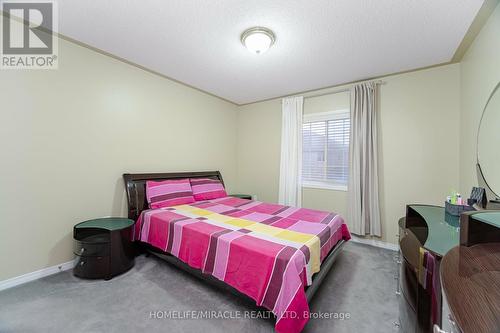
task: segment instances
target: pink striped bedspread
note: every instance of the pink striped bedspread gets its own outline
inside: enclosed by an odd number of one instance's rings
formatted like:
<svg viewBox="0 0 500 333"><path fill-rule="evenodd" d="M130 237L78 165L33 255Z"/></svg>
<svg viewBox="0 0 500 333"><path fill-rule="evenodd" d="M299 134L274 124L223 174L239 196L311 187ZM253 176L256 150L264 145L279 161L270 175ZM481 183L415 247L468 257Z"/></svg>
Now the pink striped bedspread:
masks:
<svg viewBox="0 0 500 333"><path fill-rule="evenodd" d="M173 255L189 265L219 279L255 300L257 305L271 310L277 317L275 330L280 333L299 333L308 321L309 308L304 287L311 284L313 274L319 271L321 263L338 241L350 239L350 234L342 217L336 214L315 210L266 203L232 197L225 197L212 200L165 208L148 210L142 212L136 224L135 239L144 242Z"/></svg>

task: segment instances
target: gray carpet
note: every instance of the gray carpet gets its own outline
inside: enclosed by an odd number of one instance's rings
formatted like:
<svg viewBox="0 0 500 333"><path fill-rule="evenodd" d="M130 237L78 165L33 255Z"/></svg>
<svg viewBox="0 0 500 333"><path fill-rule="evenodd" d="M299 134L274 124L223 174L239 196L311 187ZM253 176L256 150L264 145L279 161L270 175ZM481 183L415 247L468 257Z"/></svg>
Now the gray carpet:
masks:
<svg viewBox="0 0 500 333"><path fill-rule="evenodd" d="M139 256L132 270L109 281L81 280L72 276L70 270L14 288L0 292L0 332L118 332L122 333L131 332L273 332L274 319L253 318L205 319L168 319L159 317L169 314L174 315L175 311L217 311L233 317L243 316L253 309L252 305L237 298L231 294L222 292L170 265L154 257ZM396 269L393 259L394 252L350 242L345 247L312 302L311 312L344 313L349 319L311 319L303 332L395 332L393 322L397 320L398 314L394 275ZM151 318L151 312L155 313L157 318Z"/></svg>

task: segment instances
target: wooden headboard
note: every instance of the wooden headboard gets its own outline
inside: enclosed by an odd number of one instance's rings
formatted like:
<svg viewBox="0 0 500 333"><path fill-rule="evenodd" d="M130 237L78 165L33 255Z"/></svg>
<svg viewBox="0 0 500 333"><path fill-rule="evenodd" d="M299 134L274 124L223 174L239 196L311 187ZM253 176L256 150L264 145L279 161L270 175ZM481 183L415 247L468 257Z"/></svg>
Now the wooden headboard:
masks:
<svg viewBox="0 0 500 333"><path fill-rule="evenodd" d="M224 183L220 171L207 171L205 172L188 172L166 173L155 173L133 174L123 174L127 196L128 208L128 217L135 221L143 210L148 209L145 187L146 181L150 180L157 181L173 179L196 178L204 178L219 179L224 186Z"/></svg>

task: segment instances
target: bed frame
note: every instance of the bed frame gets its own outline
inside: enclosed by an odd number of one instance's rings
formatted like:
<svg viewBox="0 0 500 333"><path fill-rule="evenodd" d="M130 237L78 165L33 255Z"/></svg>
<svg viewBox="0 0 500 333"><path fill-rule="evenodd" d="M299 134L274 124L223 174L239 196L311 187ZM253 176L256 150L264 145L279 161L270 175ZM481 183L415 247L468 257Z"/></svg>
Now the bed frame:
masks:
<svg viewBox="0 0 500 333"><path fill-rule="evenodd" d="M221 173L218 171L209 171L205 172L194 172L160 173L123 174L126 189L128 206L128 217L136 221L143 210L148 209L148 205L145 192L145 185L148 180L160 181L161 180L191 178L205 178L218 179L224 185ZM203 280L207 281L211 284L226 291L228 291L249 302L255 305L255 301L232 287L210 275L202 273L202 271L191 267L177 258L167 253L144 243L144 250L158 257ZM345 244L345 240L340 240L324 260L321 265L321 270L312 277L312 284L306 288L306 296L309 303L332 267L335 260Z"/></svg>

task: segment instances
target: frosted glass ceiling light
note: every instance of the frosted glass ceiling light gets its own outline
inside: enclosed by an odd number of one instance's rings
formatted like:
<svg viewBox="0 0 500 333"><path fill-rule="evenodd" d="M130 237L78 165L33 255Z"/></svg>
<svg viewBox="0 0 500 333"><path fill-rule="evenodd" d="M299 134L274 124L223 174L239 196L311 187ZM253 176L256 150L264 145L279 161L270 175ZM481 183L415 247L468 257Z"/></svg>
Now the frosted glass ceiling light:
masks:
<svg viewBox="0 0 500 333"><path fill-rule="evenodd" d="M257 54L261 54L265 52L274 44L275 40L275 36L273 32L269 29L262 27L254 27L244 31L241 36L241 41L244 46L250 51Z"/></svg>

